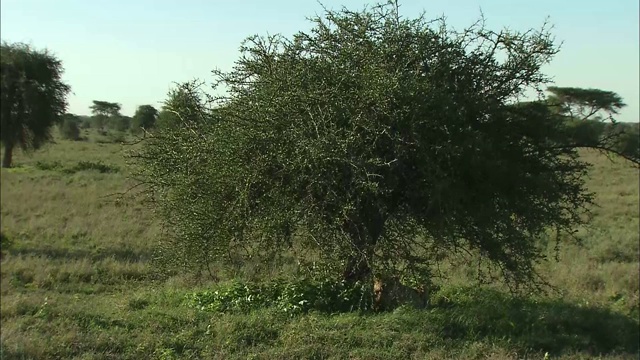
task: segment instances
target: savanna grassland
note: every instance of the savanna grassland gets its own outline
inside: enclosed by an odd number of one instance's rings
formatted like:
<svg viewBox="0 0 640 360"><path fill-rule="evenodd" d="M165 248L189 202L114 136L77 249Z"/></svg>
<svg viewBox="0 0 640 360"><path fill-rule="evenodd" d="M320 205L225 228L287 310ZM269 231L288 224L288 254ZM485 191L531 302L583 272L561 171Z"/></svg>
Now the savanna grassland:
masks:
<svg viewBox="0 0 640 360"><path fill-rule="evenodd" d="M464 268L453 269L428 310L401 309L383 314L336 314L312 313L292 316L267 308L246 312L222 313L199 310L185 302L185 295L215 286L181 274L165 278L158 277L151 258L163 230L146 206L132 201L118 201L110 195L130 188L123 152L128 148L91 132L86 141L68 141L56 138L56 142L30 156L17 152L14 168L1 170L2 248L1 277L1 359L448 359L543 359L547 351L550 359L633 359L639 356L639 171L621 160L610 161L596 152L586 151L581 155L594 165L587 182L597 196L590 228L578 230L582 245L564 244L559 253L559 262L551 261L539 269L559 291L515 298L499 286L478 287L468 279L474 271ZM245 273L221 272L223 281ZM553 259L555 242L549 241L549 253Z"/></svg>

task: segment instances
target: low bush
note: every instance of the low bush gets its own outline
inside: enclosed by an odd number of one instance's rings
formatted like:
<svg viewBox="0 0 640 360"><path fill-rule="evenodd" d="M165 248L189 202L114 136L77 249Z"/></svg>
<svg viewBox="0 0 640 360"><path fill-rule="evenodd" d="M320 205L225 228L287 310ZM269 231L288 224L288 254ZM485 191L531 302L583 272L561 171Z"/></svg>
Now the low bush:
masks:
<svg viewBox="0 0 640 360"><path fill-rule="evenodd" d="M59 161L50 161L52 162L46 161L42 161L40 160L35 163L35 168L39 170L51 171L56 170L61 170L64 168L62 163Z"/></svg>
<svg viewBox="0 0 640 360"><path fill-rule="evenodd" d="M358 283L353 286L349 286L344 282L337 282L330 279L319 281L307 279L301 279L294 281L275 280L265 283L245 283L237 281L219 285L215 289L191 293L186 296L186 303L190 306L204 311L225 312L248 312L264 308L275 308L280 311L293 315L315 311L327 313L338 313L356 311L367 311L371 309L372 295L370 284L362 284Z"/></svg>

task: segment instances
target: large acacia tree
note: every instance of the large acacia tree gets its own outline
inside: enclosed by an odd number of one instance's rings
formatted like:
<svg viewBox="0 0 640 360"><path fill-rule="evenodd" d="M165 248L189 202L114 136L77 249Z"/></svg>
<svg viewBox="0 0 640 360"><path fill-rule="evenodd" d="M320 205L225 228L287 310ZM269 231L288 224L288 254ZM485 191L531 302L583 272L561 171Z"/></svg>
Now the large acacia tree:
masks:
<svg viewBox="0 0 640 360"><path fill-rule="evenodd" d="M93 116L93 120L96 127L101 130L105 131L107 127L117 128L119 124L123 122L123 117L121 113L121 104L105 101L97 100L93 100L93 103L90 107Z"/></svg>
<svg viewBox="0 0 640 360"><path fill-rule="evenodd" d="M60 121L67 108L67 101L66 97L70 90L69 86L62 81L63 68L62 62L47 50L37 50L26 44L2 42L0 56L1 92L0 90L1 108L0 114L1 126L0 138L5 149L1 167L11 167L13 151L17 145L26 151L38 149L45 143L51 139L51 127Z"/></svg>
<svg viewBox="0 0 640 360"><path fill-rule="evenodd" d="M198 112L210 120L156 132L133 158L139 178L168 226L171 246L163 251L167 257L201 270L214 261L222 261L239 248L266 262L285 252L327 261L345 281L362 281L377 273L428 275L436 259L443 253L475 252L512 284L536 284L535 263L545 258L537 238L549 228L569 233L584 220L580 216L593 199L582 182L589 165L579 160L575 147L567 146L566 121L543 100L525 102L520 99L531 88L542 94L548 79L540 70L558 51L545 27L525 32L491 31L480 22L460 32L449 29L443 20L408 19L398 16L398 5L391 3L359 11L326 11L324 17L313 18L313 29L288 39L280 36L249 37L242 46L243 54L231 72L215 71L215 85L228 89L213 110L201 107ZM193 103L205 103L205 93L192 93Z"/></svg>

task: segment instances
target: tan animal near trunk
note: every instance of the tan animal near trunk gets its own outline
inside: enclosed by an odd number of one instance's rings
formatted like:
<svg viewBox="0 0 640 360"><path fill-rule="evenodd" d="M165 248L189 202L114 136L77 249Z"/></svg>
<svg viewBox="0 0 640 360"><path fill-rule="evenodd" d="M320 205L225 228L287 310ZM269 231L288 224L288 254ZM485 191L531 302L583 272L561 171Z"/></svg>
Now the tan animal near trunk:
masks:
<svg viewBox="0 0 640 360"><path fill-rule="evenodd" d="M373 307L375 311L382 311L391 310L403 305L409 305L419 309L427 306L428 302L428 295L425 286L421 286L416 289L403 284L400 281L397 277L375 277L373 286L374 296Z"/></svg>

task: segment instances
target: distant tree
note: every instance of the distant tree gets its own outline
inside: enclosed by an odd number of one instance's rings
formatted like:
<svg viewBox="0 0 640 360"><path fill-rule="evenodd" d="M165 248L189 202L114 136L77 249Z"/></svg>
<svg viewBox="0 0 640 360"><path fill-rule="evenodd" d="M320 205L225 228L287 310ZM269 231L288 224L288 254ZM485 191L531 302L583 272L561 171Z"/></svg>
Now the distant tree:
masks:
<svg viewBox="0 0 640 360"><path fill-rule="evenodd" d="M491 31L480 22L457 33L443 22L400 18L397 4L390 3L361 11L326 11L324 18L314 18L314 28L308 33L297 33L290 39L277 36L247 38L242 47L243 53L231 72L215 71L215 86L224 86L228 94L217 99L217 110L196 107L208 99L195 91L183 98L194 112L177 111L186 125L157 132L135 155L135 176L145 185L170 234L166 256L178 265L204 272L212 262L233 262L228 254L267 262L280 260L281 254L294 254L303 264L307 256L324 263L346 283L370 281L372 275L413 276L428 280L440 258L473 255L485 275L501 274L509 285L528 287L541 284L535 264L546 259L546 249L538 240L550 227L570 236L585 220L584 213L593 200L583 179L589 167L568 142L565 118L542 98L526 103L517 103L528 90L542 92L549 79L540 71L558 51L546 29L525 32ZM615 110L614 104L599 106Z"/></svg>
<svg viewBox="0 0 640 360"><path fill-rule="evenodd" d="M62 116L62 121L59 125L59 129L61 134L65 139L72 140L80 140L80 117L73 114L68 113Z"/></svg>
<svg viewBox="0 0 640 360"><path fill-rule="evenodd" d="M155 127L156 121L158 117L158 111L153 106L149 105L140 105L136 111L133 117L131 127L132 132L136 133L140 132L142 128L146 129L150 129Z"/></svg>
<svg viewBox="0 0 640 360"><path fill-rule="evenodd" d="M570 87L561 87L551 86L546 89L550 94L547 101L553 106L558 107L557 112L563 115L568 116L574 119L583 120L594 118L594 116L604 113L607 115L607 119L612 119L613 115L618 114L621 109L626 106L621 97L615 92L589 88L589 89Z"/></svg>
<svg viewBox="0 0 640 360"><path fill-rule="evenodd" d="M629 134L624 133L631 130L630 136L634 136L633 128L621 123L616 122L614 116L618 114L620 110L626 106L621 96L614 92L597 89L589 89L570 87L554 87L547 88L550 95L546 99L553 111L564 118L568 127L567 134L569 138L567 146L593 148L608 153L614 153L623 157L637 165L640 164L640 157Z"/></svg>
<svg viewBox="0 0 640 360"><path fill-rule="evenodd" d="M194 81L179 84L169 91L168 97L163 106L158 116L157 123L157 128L178 128L190 123L200 123L207 120L212 111L210 107L210 99L207 94L202 91L202 82Z"/></svg>
<svg viewBox="0 0 640 360"><path fill-rule="evenodd" d="M93 105L90 106L96 128L104 130L108 127L111 127L111 122L113 119L121 116L120 111L122 106L118 103L114 103L105 101L93 100Z"/></svg>
<svg viewBox="0 0 640 360"><path fill-rule="evenodd" d="M26 151L35 150L51 139L50 127L59 122L67 107L67 101L66 97L70 90L70 86L62 81L63 67L62 62L47 50L40 51L22 43L12 43L2 42L0 56L1 89L0 93L1 103L1 132L0 136L4 149L4 156L2 162L2 167L11 167L14 148L18 146Z"/></svg>

